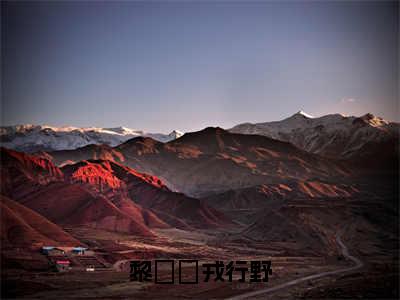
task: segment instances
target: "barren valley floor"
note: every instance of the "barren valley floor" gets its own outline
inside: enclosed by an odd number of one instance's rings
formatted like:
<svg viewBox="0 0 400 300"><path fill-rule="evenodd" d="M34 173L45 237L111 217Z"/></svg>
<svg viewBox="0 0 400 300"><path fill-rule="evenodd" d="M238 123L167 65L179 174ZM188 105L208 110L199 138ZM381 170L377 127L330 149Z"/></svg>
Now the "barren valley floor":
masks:
<svg viewBox="0 0 400 300"><path fill-rule="evenodd" d="M344 249L336 238L339 233L332 231L331 244L331 252L326 254L310 249L299 248L294 241L261 241L239 237L245 226L237 226L227 231L201 230L194 232L176 229L161 229L157 231L157 238L145 238L90 228L76 227L65 228L73 236L88 244L100 258L108 263L105 269L92 272L72 271L60 273L42 271L14 269L9 266L3 273L2 291L4 296L37 299L75 298L96 299L220 299L231 298L235 299L260 298L282 299L291 298L355 298L366 294L373 298L384 295L388 298L397 298L398 258L395 254L395 241L386 240L381 236L369 233L370 239L364 240L361 233L358 239L352 231L362 232L361 223L354 218L345 224L341 224L341 240L350 254L363 263L358 265L343 253ZM175 265L175 281L173 285L137 282L130 282L128 262L132 259L152 260L157 259L174 259L176 264L179 259L192 259L199 260L199 284L181 284L177 283L178 269ZM234 277L234 282L204 282L201 264L217 260L227 262L231 260L272 260L272 271L268 283L239 283ZM333 209L346 205L347 209L371 210L377 204L373 202L364 202L354 199L334 202L309 200L314 202L307 208L314 210ZM29 253L21 253L20 257L11 251L7 260L9 265L13 259L16 264L39 267L47 260L42 254L34 253L29 257ZM286 203L292 209L305 208L303 202L295 203ZM319 278L315 278L314 274L326 274ZM302 281L305 276L311 276L310 280ZM284 285L294 280L299 280L294 284ZM276 290L270 290L280 285L284 286ZM232 216L240 212L231 211Z"/></svg>

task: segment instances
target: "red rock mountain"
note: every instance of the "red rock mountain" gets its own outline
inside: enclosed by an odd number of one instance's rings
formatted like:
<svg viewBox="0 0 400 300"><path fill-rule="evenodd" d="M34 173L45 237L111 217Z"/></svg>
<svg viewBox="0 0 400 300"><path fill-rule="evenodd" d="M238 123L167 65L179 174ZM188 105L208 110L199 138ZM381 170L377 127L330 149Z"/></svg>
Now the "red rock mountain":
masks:
<svg viewBox="0 0 400 300"><path fill-rule="evenodd" d="M51 222L36 212L4 196L0 195L1 221L1 245L2 249L7 248L18 247L37 248L44 245L67 246L76 246L81 244L80 242L67 233L59 226Z"/></svg>
<svg viewBox="0 0 400 300"><path fill-rule="evenodd" d="M157 176L170 188L196 197L218 192L264 184L278 184L288 179L306 181L317 178L328 181L334 182L350 176L352 171L345 164L303 151L286 142L277 141L263 136L236 134L230 133L220 128L210 128L198 132L188 133L178 139L164 144L148 138L134 138L112 149L114 160L129 167ZM93 151L86 151L84 156L81 149L77 149L76 156L74 151L66 151L52 152L47 155L57 164L61 165L73 161L93 158Z"/></svg>
<svg viewBox="0 0 400 300"><path fill-rule="evenodd" d="M121 164L114 162L99 160L89 160L80 162L76 164L63 166L62 170L68 180L72 182L79 182L86 185L92 190L99 194L106 195L110 199L118 206L128 210L134 211L138 207L142 207L145 211L147 208L147 217L152 223L158 224L160 228L162 224L171 223L171 225L181 227L193 226L202 228L203 227L223 226L230 223L228 220L224 219L223 215L214 209L204 204L201 200L188 197L183 194L170 191L161 180L154 176L138 172Z"/></svg>
<svg viewBox="0 0 400 300"><path fill-rule="evenodd" d="M194 199L172 192L157 177L141 173L116 163L104 160L96 161L83 161L74 165L68 165L61 169L57 167L47 159L5 149L1 149L2 162L1 166L2 182L2 194L37 212L51 221L64 226L71 226L82 225L102 229L121 232L126 232L143 236L153 236L152 228L166 228L178 225L182 227L206 227L224 225L224 220L218 212ZM156 214L160 209L160 217Z"/></svg>

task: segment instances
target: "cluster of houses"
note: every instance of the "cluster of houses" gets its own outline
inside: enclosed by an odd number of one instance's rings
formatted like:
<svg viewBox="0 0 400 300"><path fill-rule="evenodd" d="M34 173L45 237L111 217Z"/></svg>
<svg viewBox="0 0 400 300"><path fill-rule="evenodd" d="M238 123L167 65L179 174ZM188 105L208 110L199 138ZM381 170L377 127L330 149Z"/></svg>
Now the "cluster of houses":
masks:
<svg viewBox="0 0 400 300"><path fill-rule="evenodd" d="M71 247L73 248L67 247L60 247L48 246L44 246L41 248L41 252L46 255L65 255L69 249L71 253L78 255L84 255L86 250L88 250L87 248L79 247Z"/></svg>
<svg viewBox="0 0 400 300"><path fill-rule="evenodd" d="M89 249L81 247L64 247L46 246L41 247L41 253L47 256L50 262L55 268L59 272L66 271L71 269L71 256L80 255L85 255ZM85 269L88 271L94 271L94 269L89 266Z"/></svg>

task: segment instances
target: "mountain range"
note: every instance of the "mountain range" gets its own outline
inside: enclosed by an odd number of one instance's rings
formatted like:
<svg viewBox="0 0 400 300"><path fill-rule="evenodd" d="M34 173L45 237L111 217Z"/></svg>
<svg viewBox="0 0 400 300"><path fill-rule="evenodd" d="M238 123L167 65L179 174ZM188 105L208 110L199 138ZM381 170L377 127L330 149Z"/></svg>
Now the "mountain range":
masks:
<svg viewBox="0 0 400 300"><path fill-rule="evenodd" d="M63 226L85 226L93 228L150 237L154 236L153 229L158 228L179 228L186 229L228 226L231 222L224 218L222 214L198 199L188 197L183 194L173 192L157 177L139 172L115 162L106 160L94 160L84 161L59 168L47 159L3 148L1 148L1 184L2 204L5 208L4 225L1 239L8 241L8 245L27 243L26 239L30 240L37 240L41 235L47 237L42 242L52 240L61 242L65 240L72 242L74 240L59 236ZM27 239L12 237L12 233L27 235ZM23 221L19 216L28 214L33 216ZM38 234L46 232L47 228L52 231L48 234ZM35 222L33 226L24 222ZM36 221L39 217L45 220Z"/></svg>
<svg viewBox="0 0 400 300"><path fill-rule="evenodd" d="M105 144L111 146L115 146L129 139L140 136L147 136L162 142L166 142L180 137L183 133L174 129L170 134L152 133L146 133L142 131L130 129L125 127L105 128L91 127L87 128L69 127L57 127L45 125L38 125L24 124L26 125L4 126L0 127L0 145L8 148L31 153L38 151L48 151L57 150L74 149L92 144Z"/></svg>
<svg viewBox="0 0 400 300"><path fill-rule="evenodd" d="M81 243L63 229L79 226L151 238L157 236L157 229L176 229L185 230L227 228L241 224L249 224L243 231L244 236L254 239L288 237L301 239L308 248L320 243L306 237L316 228L306 226L300 209L295 215L287 215L287 201L307 202L311 199L353 199L371 192L370 185L375 182L368 165L362 167L347 160L334 159L300 149L290 143L273 139L262 135L233 133L217 127L209 127L199 131L187 133L179 138L163 143L149 137L136 137L114 147L102 144L98 145L93 144L72 150L40 151L33 155L1 147L1 199L4 213L2 239L9 246L35 245L50 242L56 245L63 244ZM373 168L372 174L388 174L389 178L397 178L398 174L393 168L398 158L398 153L392 153L390 165L380 164L389 158L376 156L371 159L380 168ZM250 223L244 214L232 215L231 211L249 210L255 212L256 223ZM290 220L290 225L278 227L274 222L282 223ZM265 231L266 224L273 227L274 234ZM390 180L383 183L390 188ZM297 226L292 219L297 218Z"/></svg>
<svg viewBox="0 0 400 300"><path fill-rule="evenodd" d="M95 259L104 260L121 271L123 262L139 258L230 258L272 255L274 259L285 263L284 268L289 268L301 257L301 269L309 262L302 259L321 260L323 265L337 264L343 268L340 246L335 238L340 230L345 230L345 242L353 254L366 262L367 272L385 273L398 252L398 205L399 177L398 124L387 122L370 114L357 118L331 114L317 119L300 112L282 121L257 124L242 124L227 130L217 127L208 127L198 131L183 134L175 132L163 138L124 128L81 129L73 128L53 128L37 126L1 127L0 168L1 248L2 268L13 272L19 268L29 271L35 266L48 271L48 260L37 251L42 246L72 247L80 245L92 249Z"/></svg>
<svg viewBox="0 0 400 300"><path fill-rule="evenodd" d="M341 162L318 156L297 148L289 143L275 140L260 135L248 135L231 133L220 128L210 127L203 130L186 134L180 138L163 144L148 137L140 137L132 139L116 147L112 147L101 145L94 145L74 150L66 150L41 153L36 154L48 159L59 166L63 166L76 163L82 160L99 159L106 159L122 164L139 171L148 173L158 177L171 189L195 197L202 197L212 193L216 193L263 184L277 184L286 183L291 185L294 180L299 183L318 178L317 182L326 181L333 184L347 177L352 176L353 170Z"/></svg>
<svg viewBox="0 0 400 300"><path fill-rule="evenodd" d="M288 142L305 151L336 159L360 158L379 151L379 146L385 144L385 148L395 148L399 135L399 123L389 122L379 117L369 114L358 117L332 114L316 118L300 110L293 115L280 121L257 123L245 123L237 125L227 130L234 133L260 135L281 141ZM135 137L149 137L159 142L166 143L180 137L185 133L175 130L169 134L149 133L124 127L106 128L91 127L87 128L67 127L56 127L44 125L18 125L0 127L0 146L30 153L41 151L71 150L94 144L98 146L102 144L113 147L117 146Z"/></svg>
<svg viewBox="0 0 400 300"><path fill-rule="evenodd" d="M309 152L338 159L349 158L359 155L363 152L368 152L368 148L372 148L376 144L389 142L399 138L399 123L390 122L369 113L360 117L348 116L344 116L340 114L331 114L316 118L309 115L302 111L300 111L295 114L281 121L258 123L242 123L228 130L234 133L263 135L275 139L289 142L299 148Z"/></svg>

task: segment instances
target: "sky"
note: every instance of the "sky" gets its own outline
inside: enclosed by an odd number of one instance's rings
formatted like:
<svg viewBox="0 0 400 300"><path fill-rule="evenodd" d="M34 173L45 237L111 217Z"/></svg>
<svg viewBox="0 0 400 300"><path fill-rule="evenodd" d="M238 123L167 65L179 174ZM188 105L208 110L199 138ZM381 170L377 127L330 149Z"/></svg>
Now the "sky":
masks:
<svg viewBox="0 0 400 300"><path fill-rule="evenodd" d="M174 129L185 131L199 130L207 126L231 127L242 122L260 122L280 120L302 110L314 116L335 113L359 116L369 112L392 121L399 121L398 98L398 55L399 8L397 2L312 2L243 2L239 1L199 2L180 1L62 2L2 2L2 71L1 78L2 106L1 125L9 125L25 123L38 124L105 127L124 126L149 132L169 132Z"/></svg>

